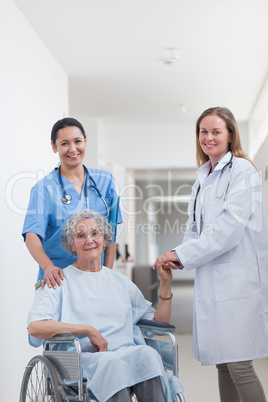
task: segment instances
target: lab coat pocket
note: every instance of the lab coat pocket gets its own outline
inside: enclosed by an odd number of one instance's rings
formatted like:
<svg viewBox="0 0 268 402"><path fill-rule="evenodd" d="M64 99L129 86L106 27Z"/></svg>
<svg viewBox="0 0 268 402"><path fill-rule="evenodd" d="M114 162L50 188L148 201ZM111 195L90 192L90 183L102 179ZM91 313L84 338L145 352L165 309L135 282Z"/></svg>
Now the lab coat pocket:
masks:
<svg viewBox="0 0 268 402"><path fill-rule="evenodd" d="M213 278L215 294L215 300L221 302L234 300L245 299L249 297L248 271L247 273L248 267L242 262L233 262L231 263L226 263L218 264L213 267Z"/></svg>

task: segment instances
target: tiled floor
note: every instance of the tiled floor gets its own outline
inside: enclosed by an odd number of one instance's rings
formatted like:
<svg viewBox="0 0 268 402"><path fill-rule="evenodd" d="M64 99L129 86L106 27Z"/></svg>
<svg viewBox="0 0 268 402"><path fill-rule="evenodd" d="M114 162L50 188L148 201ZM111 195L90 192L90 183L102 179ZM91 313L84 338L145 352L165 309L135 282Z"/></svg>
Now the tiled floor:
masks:
<svg viewBox="0 0 268 402"><path fill-rule="evenodd" d="M203 366L192 357L192 311L193 289L193 283L183 282L182 283L174 284L172 290L174 295L172 306L172 315L171 322L176 326L177 330L176 336L179 347L179 377L185 388L184 394L187 402L220 402L218 391L217 375L215 366ZM267 398L268 400L268 358L254 361L254 367L262 383Z"/></svg>

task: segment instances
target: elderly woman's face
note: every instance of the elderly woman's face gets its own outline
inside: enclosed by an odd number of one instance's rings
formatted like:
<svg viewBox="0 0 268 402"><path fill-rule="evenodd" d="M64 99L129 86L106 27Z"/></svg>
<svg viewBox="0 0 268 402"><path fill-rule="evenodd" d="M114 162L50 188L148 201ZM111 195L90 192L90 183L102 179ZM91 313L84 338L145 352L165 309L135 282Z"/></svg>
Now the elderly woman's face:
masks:
<svg viewBox="0 0 268 402"><path fill-rule="evenodd" d="M77 255L78 260L81 258L90 260L94 260L100 258L103 250L105 246L105 242L102 234L96 221L93 219L86 218L78 222L75 227L75 231L74 236L72 249Z"/></svg>

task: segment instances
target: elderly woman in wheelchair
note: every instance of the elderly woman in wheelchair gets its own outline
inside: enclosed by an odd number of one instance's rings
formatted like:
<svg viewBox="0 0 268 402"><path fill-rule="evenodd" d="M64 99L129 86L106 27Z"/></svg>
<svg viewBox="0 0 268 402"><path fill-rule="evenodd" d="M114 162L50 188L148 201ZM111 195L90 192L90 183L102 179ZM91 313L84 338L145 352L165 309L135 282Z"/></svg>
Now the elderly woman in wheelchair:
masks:
<svg viewBox="0 0 268 402"><path fill-rule="evenodd" d="M126 276L101 265L101 253L112 238L112 231L108 221L95 211L86 210L78 212L68 220L63 229L62 245L65 250L77 255L77 262L66 268L62 285L55 290L45 286L44 291L40 288L36 290L33 305L28 318L28 329L30 345L38 346L48 339L59 334L70 333L79 339L81 348L83 378L87 380L86 385L94 401L126 402L131 400L130 389L134 389L137 400L147 402L171 402L182 390L182 386L176 376L170 376L165 370L159 354L152 348L146 345L138 323L141 319L154 320L168 323L170 319L172 294L171 289L172 274L170 270L161 269L160 265L157 269L160 280L160 297L156 311L136 286Z"/></svg>

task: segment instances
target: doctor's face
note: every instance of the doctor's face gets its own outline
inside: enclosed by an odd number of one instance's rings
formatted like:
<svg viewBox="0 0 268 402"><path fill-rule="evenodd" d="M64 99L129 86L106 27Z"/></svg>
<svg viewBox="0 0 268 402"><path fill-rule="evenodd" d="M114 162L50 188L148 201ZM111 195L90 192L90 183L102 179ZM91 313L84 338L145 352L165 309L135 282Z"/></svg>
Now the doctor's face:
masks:
<svg viewBox="0 0 268 402"><path fill-rule="evenodd" d="M78 127L74 126L69 126L59 130L55 144L51 143L53 152L59 153L59 157L63 167L75 167L82 164L86 149L87 143L81 131Z"/></svg>
<svg viewBox="0 0 268 402"><path fill-rule="evenodd" d="M225 121L217 115L208 115L201 120L199 128L199 142L202 150L209 158L211 162L212 166L228 151L229 145L231 138L230 134L227 129Z"/></svg>

